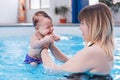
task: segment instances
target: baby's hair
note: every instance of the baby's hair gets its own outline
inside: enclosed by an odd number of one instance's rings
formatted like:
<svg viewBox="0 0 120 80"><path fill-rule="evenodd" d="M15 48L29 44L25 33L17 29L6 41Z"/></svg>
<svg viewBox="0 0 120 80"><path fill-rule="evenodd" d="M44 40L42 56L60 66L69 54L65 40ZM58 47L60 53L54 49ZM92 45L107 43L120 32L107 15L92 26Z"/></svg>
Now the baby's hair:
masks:
<svg viewBox="0 0 120 80"><path fill-rule="evenodd" d="M51 17L45 12L43 11L39 11L35 13L32 19L34 27L35 26L37 26L38 21L39 23L40 17L44 17L50 19L52 21Z"/></svg>

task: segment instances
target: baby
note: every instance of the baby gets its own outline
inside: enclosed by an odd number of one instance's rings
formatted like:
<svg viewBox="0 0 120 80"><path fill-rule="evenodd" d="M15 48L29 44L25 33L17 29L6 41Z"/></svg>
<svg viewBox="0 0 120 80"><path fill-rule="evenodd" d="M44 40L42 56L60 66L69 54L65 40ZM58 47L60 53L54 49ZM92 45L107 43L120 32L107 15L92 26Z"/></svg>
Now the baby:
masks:
<svg viewBox="0 0 120 80"><path fill-rule="evenodd" d="M31 38L30 45L30 52L27 54L25 59L24 62L35 66L41 63L42 63L41 54L40 54L42 49L44 48L42 46L46 44L47 45L46 41L47 42L45 37L53 37L54 39L54 41L56 41L60 40L59 36L56 36L53 32L54 30L52 20L48 14L43 11L39 11L35 13L33 17L33 23L35 27L36 31L35 32Z"/></svg>

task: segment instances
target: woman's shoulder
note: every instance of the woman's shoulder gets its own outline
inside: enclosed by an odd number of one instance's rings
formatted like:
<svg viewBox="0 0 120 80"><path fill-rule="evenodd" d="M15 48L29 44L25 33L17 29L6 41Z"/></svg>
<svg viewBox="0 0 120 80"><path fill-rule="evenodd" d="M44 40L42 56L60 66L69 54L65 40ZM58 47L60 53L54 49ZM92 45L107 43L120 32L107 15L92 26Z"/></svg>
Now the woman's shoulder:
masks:
<svg viewBox="0 0 120 80"><path fill-rule="evenodd" d="M99 46L100 45L95 44L91 46L86 48L87 51L91 53L97 53L95 54L102 53L100 54L105 53L104 49Z"/></svg>
<svg viewBox="0 0 120 80"><path fill-rule="evenodd" d="M89 47L84 48L81 53L82 53L89 57L93 58L97 57L95 58L104 58L102 57L106 55L106 54L104 50L105 49L103 49L98 45L95 44Z"/></svg>

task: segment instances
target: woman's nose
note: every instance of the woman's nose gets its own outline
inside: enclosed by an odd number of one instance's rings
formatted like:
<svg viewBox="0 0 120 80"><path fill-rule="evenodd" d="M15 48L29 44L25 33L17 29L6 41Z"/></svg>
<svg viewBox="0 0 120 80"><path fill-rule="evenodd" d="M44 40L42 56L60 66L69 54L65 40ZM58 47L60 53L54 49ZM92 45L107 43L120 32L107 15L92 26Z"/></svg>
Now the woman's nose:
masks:
<svg viewBox="0 0 120 80"><path fill-rule="evenodd" d="M81 29L81 24L79 27L80 31Z"/></svg>

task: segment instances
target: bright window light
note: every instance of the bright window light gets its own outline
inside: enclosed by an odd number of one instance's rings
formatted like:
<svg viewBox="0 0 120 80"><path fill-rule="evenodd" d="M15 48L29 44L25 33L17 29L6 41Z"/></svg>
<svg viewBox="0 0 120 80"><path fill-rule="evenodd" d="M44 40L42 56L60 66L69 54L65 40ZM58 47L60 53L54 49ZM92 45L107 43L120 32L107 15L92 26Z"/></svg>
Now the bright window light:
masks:
<svg viewBox="0 0 120 80"><path fill-rule="evenodd" d="M120 2L120 0L113 0L113 3L116 4L118 2Z"/></svg>
<svg viewBox="0 0 120 80"><path fill-rule="evenodd" d="M40 0L30 0L30 9L40 9Z"/></svg>
<svg viewBox="0 0 120 80"><path fill-rule="evenodd" d="M30 0L30 9L35 9L46 8L50 8L50 0Z"/></svg>
<svg viewBox="0 0 120 80"><path fill-rule="evenodd" d="M98 0L89 0L89 5L93 5L98 3L100 1Z"/></svg>
<svg viewBox="0 0 120 80"><path fill-rule="evenodd" d="M41 0L41 8L50 8L50 0Z"/></svg>

